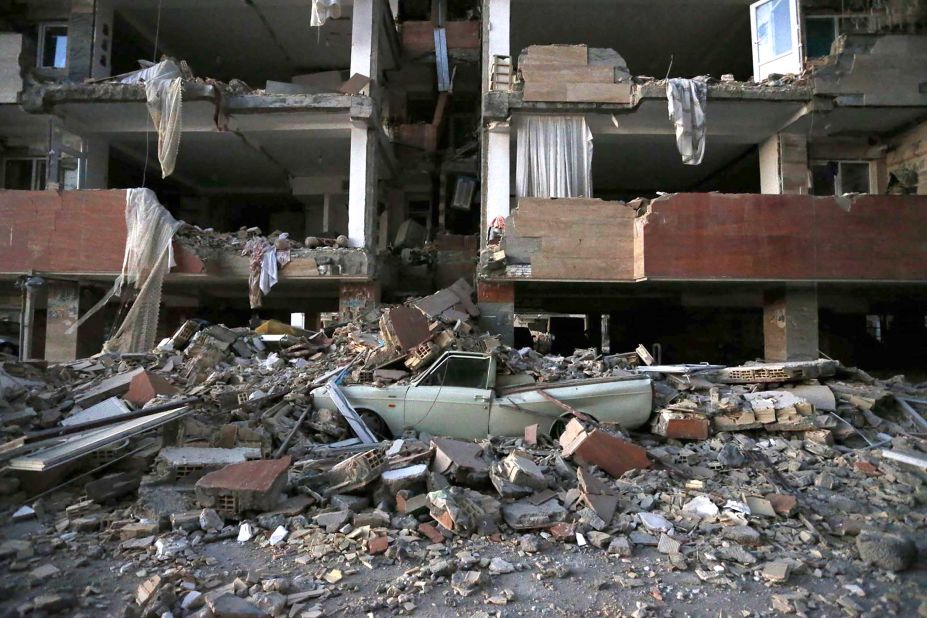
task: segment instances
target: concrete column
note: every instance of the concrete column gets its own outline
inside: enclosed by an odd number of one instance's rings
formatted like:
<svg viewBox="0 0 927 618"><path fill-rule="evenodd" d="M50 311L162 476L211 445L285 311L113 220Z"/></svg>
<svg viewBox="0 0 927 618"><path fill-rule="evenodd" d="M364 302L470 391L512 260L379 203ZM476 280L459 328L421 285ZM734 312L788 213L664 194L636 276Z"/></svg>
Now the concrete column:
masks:
<svg viewBox="0 0 927 618"><path fill-rule="evenodd" d="M364 121L356 121L351 130L350 168L348 212L348 234L350 246L371 248L375 242L375 230L378 174L377 169L378 127L369 127ZM383 4L381 0L354 0L352 27L351 74L363 74L371 79L370 96L378 100L379 62L379 25Z"/></svg>
<svg viewBox="0 0 927 618"><path fill-rule="evenodd" d="M481 312L479 323L480 328L500 337L502 343L510 346L514 345L514 299L515 295L514 284L510 282L494 283L480 281L477 286L478 306Z"/></svg>
<svg viewBox="0 0 927 618"><path fill-rule="evenodd" d="M350 246L370 248L375 240L374 232L376 215L378 173L377 166L377 129L354 126L351 130L350 172L348 202L348 234Z"/></svg>
<svg viewBox="0 0 927 618"><path fill-rule="evenodd" d="M382 2L378 0L354 0L352 18L351 64L350 68L351 74L360 74L369 77L373 85L378 81L378 64L379 20L381 16ZM375 89L371 87L371 94Z"/></svg>
<svg viewBox="0 0 927 618"><path fill-rule="evenodd" d="M380 284L374 280L369 282L341 283L339 291L339 313L342 320L353 320L379 305L381 296Z"/></svg>
<svg viewBox="0 0 927 618"><path fill-rule="evenodd" d="M80 292L79 284L75 282L54 281L48 283L48 290L45 344L45 359L51 361L68 361L78 359L78 331L67 335L67 331L79 318Z"/></svg>
<svg viewBox="0 0 927 618"><path fill-rule="evenodd" d="M67 69L68 79L73 82L80 83L92 76L94 61L94 0L72 0L68 21L68 36Z"/></svg>
<svg viewBox="0 0 927 618"><path fill-rule="evenodd" d="M82 149L83 157L81 163L83 167L81 189L108 189L109 142L105 139L96 136L82 137L83 145Z"/></svg>
<svg viewBox="0 0 927 618"><path fill-rule="evenodd" d="M807 139L806 135L781 133L772 136L759 146L761 191L764 194L808 194L810 190L810 172Z"/></svg>
<svg viewBox="0 0 927 618"><path fill-rule="evenodd" d="M765 355L765 360L776 362L814 360L819 357L818 298L815 285L787 284L782 287L767 291L764 296L764 309L763 320Z"/></svg>
<svg viewBox="0 0 927 618"><path fill-rule="evenodd" d="M511 0L484 0L483 9L484 46L483 69L483 92L488 91L489 75L493 56L510 56L510 28Z"/></svg>
<svg viewBox="0 0 927 618"><path fill-rule="evenodd" d="M481 235L481 246L485 246L489 225L498 216L507 217L510 213L511 197L510 138L510 126L506 124L501 124L484 131L484 155L483 159L484 189L484 203L485 207Z"/></svg>

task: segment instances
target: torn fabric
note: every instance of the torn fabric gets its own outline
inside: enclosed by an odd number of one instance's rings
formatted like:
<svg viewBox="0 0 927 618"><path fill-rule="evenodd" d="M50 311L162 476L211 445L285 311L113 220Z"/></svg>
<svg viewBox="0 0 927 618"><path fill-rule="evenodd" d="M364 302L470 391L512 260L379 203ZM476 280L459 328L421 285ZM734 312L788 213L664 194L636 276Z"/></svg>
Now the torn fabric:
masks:
<svg viewBox="0 0 927 618"><path fill-rule="evenodd" d="M669 119L676 125L677 147L685 165L700 165L703 159L706 139L705 111L707 104L707 83L703 77L693 79L675 78L667 80L666 90L668 103Z"/></svg>
<svg viewBox="0 0 927 618"><path fill-rule="evenodd" d="M312 0L311 16L310 21L310 25L314 27L320 27L324 25L328 19L339 19L342 14L341 0Z"/></svg>
<svg viewBox="0 0 927 618"><path fill-rule="evenodd" d="M163 278L175 264L173 254L172 240L178 229L183 225L183 221L177 221L158 201L154 192L149 189L139 188L127 190L126 207L126 220L127 236L122 271L111 290L67 331L69 335L114 297L121 294L125 285L133 286L138 292L132 305L115 334L104 345L104 351L119 352L146 352L154 347L160 307Z"/></svg>
<svg viewBox="0 0 927 618"><path fill-rule="evenodd" d="M560 198L581 197L592 197L592 170L593 136L583 115L566 116L526 115L517 118L517 143L516 188L518 197Z"/></svg>
<svg viewBox="0 0 927 618"><path fill-rule="evenodd" d="M180 70L172 60L166 60L147 68L133 73L122 78L119 82L133 84L144 83L148 110L158 134L158 157L162 170L162 178L166 178L174 171L182 127L182 79Z"/></svg>

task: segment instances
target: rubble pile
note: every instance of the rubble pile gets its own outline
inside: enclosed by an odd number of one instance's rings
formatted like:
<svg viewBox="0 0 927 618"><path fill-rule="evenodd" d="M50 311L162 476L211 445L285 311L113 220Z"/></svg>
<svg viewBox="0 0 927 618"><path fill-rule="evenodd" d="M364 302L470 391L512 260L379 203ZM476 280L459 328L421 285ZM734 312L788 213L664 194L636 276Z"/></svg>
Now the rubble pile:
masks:
<svg viewBox="0 0 927 618"><path fill-rule="evenodd" d="M689 573L706 593L760 582L773 588L773 610L786 613L861 614L865 589L844 576L851 564L891 578L915 565L925 526L927 449L921 412L927 386L877 379L832 361L723 367L711 365L655 365L646 353L603 355L587 349L563 358L510 349L475 328L476 308L464 283L434 295L369 313L363 319L313 332L270 321L256 330L187 322L149 354L108 354L61 365L7 362L0 369L4 472L0 492L13 522L32 523L28 537L2 536L0 558L9 572L48 587L17 608L22 613L98 607L98 586L79 591L59 576L67 560L104 562L113 573L138 577L125 616L318 616L357 611L412 614L437 590L449 608L479 597L494 614L508 604L529 612L509 578L528 573L536 581L569 577L571 555L598 555L610 565L602 585L670 591L660 578L671 573ZM551 383L645 374L654 379L654 412L643 432L633 434L572 409L556 439L533 423L520 436L462 440L409 428L388 440L348 404L332 410L311 405L316 392L336 384L408 384L448 349L490 353L514 382ZM236 570L209 556L210 547L248 548L253 568ZM824 578L846 583L827 595L809 590L807 582ZM391 568L388 580L364 588L364 573ZM900 600L880 597L879 608L898 612ZM657 594L639 615L661 605Z"/></svg>

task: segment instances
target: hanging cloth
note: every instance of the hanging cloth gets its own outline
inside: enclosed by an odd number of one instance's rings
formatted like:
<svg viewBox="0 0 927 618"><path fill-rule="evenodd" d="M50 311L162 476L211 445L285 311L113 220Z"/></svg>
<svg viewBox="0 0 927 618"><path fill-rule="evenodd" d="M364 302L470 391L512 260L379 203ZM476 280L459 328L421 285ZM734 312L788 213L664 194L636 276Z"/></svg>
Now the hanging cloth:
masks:
<svg viewBox="0 0 927 618"><path fill-rule="evenodd" d="M516 187L517 197L559 198L582 197L592 197L592 171L593 137L583 115L568 116L525 115L517 117L517 144Z"/></svg>
<svg viewBox="0 0 927 618"><path fill-rule="evenodd" d="M682 158L682 162L687 165L700 165L705 152L706 130L707 83L703 77L693 79L675 78L667 80L666 88L669 118L675 125L677 140L677 147Z"/></svg>
<svg viewBox="0 0 927 618"><path fill-rule="evenodd" d="M342 13L341 0L312 0L311 14L310 21L310 25L314 27L320 27L324 25L328 19L339 19Z"/></svg>
<svg viewBox="0 0 927 618"><path fill-rule="evenodd" d="M154 348L164 278L175 264L172 242L174 236L184 222L176 220L158 201L154 192L146 188L127 189L125 218L127 233L123 267L112 288L100 301L80 318L67 332L71 334L83 323L116 296L121 294L125 285L133 286L138 292L132 305L115 334L104 345L104 352L146 352Z"/></svg>

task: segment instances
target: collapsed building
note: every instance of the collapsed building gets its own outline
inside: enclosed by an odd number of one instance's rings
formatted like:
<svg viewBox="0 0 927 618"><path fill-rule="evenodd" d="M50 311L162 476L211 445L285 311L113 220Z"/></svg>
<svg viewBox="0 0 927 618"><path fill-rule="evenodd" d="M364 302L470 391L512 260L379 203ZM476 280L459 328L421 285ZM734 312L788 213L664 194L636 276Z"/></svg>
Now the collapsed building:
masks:
<svg viewBox="0 0 927 618"><path fill-rule="evenodd" d="M255 254L241 255L249 240L287 235L292 252L273 292L259 300L261 316L283 319L300 312L313 327L324 313L356 314L377 303L427 293L473 274L485 323L511 343L547 334L564 352L589 345L621 352L644 342L668 361L798 360L826 355L873 369L917 366L925 338L924 203L925 8L913 0L658 3L497 0L486 2L218 2L207 5L123 0L76 2L6 2L0 119L4 189L0 201L5 240L0 249L5 327L25 357L65 360L95 352L117 323L120 304L114 301L74 330L70 324L104 296L123 258L126 188L148 186L177 219L191 224L175 238L175 265L164 280L159 336L187 317L243 323L256 309L245 291Z"/></svg>
<svg viewBox="0 0 927 618"><path fill-rule="evenodd" d="M0 511L9 518L0 539L2 611L25 616L85 612L129 616L298 616L448 613L489 617L519 613L584 614L927 614L923 569L927 456L923 351L927 332L927 132L927 9L918 0L580 0L94 0L0 1L0 496Z"/></svg>

